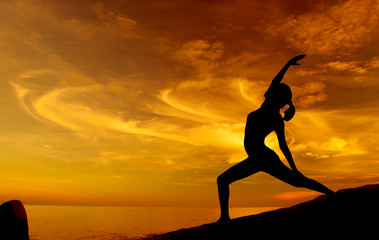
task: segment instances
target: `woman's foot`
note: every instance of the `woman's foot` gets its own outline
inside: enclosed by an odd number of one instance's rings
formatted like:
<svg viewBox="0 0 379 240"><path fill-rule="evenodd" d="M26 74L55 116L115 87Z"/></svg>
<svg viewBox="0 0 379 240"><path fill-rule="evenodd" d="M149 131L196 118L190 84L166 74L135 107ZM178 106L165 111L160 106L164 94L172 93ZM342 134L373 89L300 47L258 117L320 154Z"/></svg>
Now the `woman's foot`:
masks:
<svg viewBox="0 0 379 240"><path fill-rule="evenodd" d="M218 221L217 220L216 224L226 224L230 222L231 220L229 216L225 217L220 217Z"/></svg>
<svg viewBox="0 0 379 240"><path fill-rule="evenodd" d="M329 189L328 190L330 191L326 192L326 195L330 198L334 198L336 195L337 194L333 191Z"/></svg>

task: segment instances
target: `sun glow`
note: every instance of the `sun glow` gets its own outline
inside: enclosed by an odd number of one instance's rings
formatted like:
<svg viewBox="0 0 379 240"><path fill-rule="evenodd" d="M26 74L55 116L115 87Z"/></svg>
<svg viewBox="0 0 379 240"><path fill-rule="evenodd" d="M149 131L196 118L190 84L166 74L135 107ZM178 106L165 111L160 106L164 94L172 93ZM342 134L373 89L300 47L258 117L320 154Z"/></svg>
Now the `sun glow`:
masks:
<svg viewBox="0 0 379 240"><path fill-rule="evenodd" d="M0 200L21 199L26 203L110 205L183 206L218 206L215 181L218 175L234 164L246 158L243 146L245 120L248 113L258 108L264 99L263 95L272 79L288 59L301 53L308 54L299 66L293 66L283 80L292 88L296 115L286 126L286 138L298 168L334 190L378 181L379 162L378 83L379 60L377 42L379 34L379 5L377 1L368 0L354 1L350 0L315 4L308 1L275 1L267 5L259 1L162 1L141 3L137 1L78 1L72 2L19 0L1 2L0 67L2 86L0 97L2 117L0 127L0 177L3 183L0 187ZM258 174L237 183L232 195L235 206L279 206L314 197L314 192L301 191L283 184L263 174ZM266 144L278 153L284 163L274 132L266 140Z"/></svg>

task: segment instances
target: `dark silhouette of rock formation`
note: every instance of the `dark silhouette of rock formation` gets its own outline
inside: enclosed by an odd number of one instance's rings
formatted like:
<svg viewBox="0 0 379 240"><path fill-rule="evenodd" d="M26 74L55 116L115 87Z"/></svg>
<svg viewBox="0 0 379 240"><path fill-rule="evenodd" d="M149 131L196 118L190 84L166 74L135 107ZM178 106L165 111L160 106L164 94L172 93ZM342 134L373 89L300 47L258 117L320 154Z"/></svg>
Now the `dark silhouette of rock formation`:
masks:
<svg viewBox="0 0 379 240"><path fill-rule="evenodd" d="M355 239L377 239L379 227L379 184L375 185L368 185L356 188L346 189L339 190L334 197L320 196L312 200L290 207L267 212L255 215L233 219L229 224L208 224L197 227L179 230L161 235L151 236L145 239L156 240L184 240L191 239L195 240L204 239L214 240L221 239L274 239L278 238L285 239Z"/></svg>
<svg viewBox="0 0 379 240"><path fill-rule="evenodd" d="M14 200L3 203L0 207L0 240L29 240L28 228L27 217L25 209L21 201L17 200Z"/></svg>

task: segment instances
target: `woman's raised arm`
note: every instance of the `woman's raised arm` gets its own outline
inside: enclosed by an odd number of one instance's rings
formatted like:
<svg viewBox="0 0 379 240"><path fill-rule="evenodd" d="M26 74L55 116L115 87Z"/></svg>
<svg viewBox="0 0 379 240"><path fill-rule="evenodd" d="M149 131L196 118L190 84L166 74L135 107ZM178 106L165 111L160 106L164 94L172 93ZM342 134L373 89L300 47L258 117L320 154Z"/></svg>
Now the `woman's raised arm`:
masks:
<svg viewBox="0 0 379 240"><path fill-rule="evenodd" d="M286 63L286 64L282 69L275 77L272 81L270 87L270 88L280 83L283 77L288 69L291 65L300 65L300 64L296 62L304 58L305 56L305 54L297 56L294 57Z"/></svg>

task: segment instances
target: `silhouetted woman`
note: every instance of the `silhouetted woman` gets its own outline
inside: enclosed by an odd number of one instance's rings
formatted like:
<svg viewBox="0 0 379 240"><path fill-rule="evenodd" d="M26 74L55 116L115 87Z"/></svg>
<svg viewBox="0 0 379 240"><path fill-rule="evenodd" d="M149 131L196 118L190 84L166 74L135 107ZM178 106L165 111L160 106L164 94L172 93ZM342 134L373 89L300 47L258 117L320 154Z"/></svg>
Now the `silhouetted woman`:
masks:
<svg viewBox="0 0 379 240"><path fill-rule="evenodd" d="M275 77L265 95L265 100L259 109L248 114L245 130L244 146L248 156L248 158L232 167L220 175L217 180L220 205L221 209L221 216L218 222L226 222L230 220L228 203L229 201L229 184L249 176L260 171L266 172L276 178L293 186L306 188L330 195L334 195L334 192L318 182L308 178L303 175L297 170L290 151L285 140L285 132L284 121L290 121L295 113L295 108L292 102L292 93L290 88L286 84L280 83L285 73L291 65L300 65L296 62L300 60L306 55L300 55L291 59ZM290 165L291 169L283 164L276 153L265 145L264 141L267 135L273 131L276 133L280 148ZM280 109L288 104L289 108L284 112L284 118L280 113Z"/></svg>

